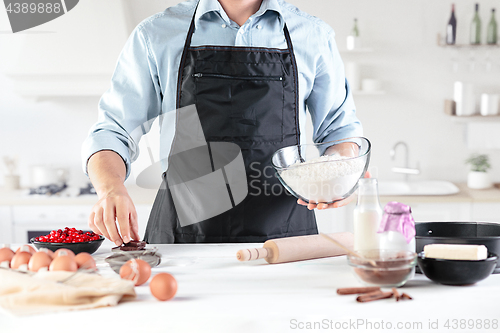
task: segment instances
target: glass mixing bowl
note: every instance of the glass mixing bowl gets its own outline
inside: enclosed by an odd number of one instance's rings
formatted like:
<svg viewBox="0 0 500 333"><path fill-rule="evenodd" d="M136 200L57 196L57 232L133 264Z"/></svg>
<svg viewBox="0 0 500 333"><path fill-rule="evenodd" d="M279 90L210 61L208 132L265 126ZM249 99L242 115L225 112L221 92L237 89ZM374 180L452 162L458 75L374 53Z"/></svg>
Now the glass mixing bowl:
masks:
<svg viewBox="0 0 500 333"><path fill-rule="evenodd" d="M417 254L410 251L382 250L363 250L355 252L365 257L361 258L348 253L347 258L348 264L352 267L354 275L364 284L369 286L390 287L399 287L403 285L414 276L415 267L417 262ZM375 261L376 267L371 263Z"/></svg>
<svg viewBox="0 0 500 333"><path fill-rule="evenodd" d="M308 203L332 203L347 198L356 190L359 179L363 177L368 167L370 157L371 145L369 140L363 137L355 137L346 139L315 144L296 145L282 148L275 152L272 158L272 164L276 171L277 176L283 185L290 193Z"/></svg>

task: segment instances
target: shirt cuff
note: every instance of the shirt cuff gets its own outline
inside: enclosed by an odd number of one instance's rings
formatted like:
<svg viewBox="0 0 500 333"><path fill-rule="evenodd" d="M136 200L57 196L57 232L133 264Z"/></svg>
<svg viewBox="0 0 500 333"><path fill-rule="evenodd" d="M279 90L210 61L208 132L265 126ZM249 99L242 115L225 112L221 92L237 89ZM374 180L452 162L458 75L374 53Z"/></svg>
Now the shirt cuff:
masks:
<svg viewBox="0 0 500 333"><path fill-rule="evenodd" d="M326 135L321 141L322 143L332 141L340 140L353 137L359 137L363 135L362 132L361 124L359 123L354 123L337 129Z"/></svg>
<svg viewBox="0 0 500 333"><path fill-rule="evenodd" d="M120 155L125 164L126 168L126 175L125 179L129 178L130 173L131 165L129 149L121 140L111 133L104 131L100 131L93 134L86 139L83 144L81 153L84 173L88 176L88 161L92 155L100 151L107 150L113 151L119 155Z"/></svg>

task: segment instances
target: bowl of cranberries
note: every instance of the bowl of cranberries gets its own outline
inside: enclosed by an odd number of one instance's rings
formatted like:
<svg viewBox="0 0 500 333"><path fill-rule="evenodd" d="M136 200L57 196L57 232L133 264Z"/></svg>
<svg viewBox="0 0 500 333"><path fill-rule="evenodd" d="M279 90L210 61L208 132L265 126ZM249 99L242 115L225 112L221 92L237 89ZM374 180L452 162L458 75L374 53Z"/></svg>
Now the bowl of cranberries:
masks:
<svg viewBox="0 0 500 333"><path fill-rule="evenodd" d="M31 238L30 241L37 249L44 248L54 251L63 248L69 249L75 253L86 252L90 254L94 253L101 245L105 238L91 231L85 231L67 227L63 229L53 230L49 234Z"/></svg>

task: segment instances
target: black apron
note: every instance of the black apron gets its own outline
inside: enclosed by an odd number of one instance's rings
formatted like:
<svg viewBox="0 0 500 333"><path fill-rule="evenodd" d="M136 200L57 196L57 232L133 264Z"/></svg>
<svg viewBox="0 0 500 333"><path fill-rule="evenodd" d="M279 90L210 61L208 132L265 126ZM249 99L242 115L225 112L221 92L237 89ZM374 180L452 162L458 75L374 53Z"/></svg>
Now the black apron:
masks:
<svg viewBox="0 0 500 333"><path fill-rule="evenodd" d="M180 61L176 103L177 109L195 104L206 142L229 142L237 144L241 149L245 166L248 185L248 194L243 201L226 212L197 223L181 227L170 190L167 185L166 173L163 174L163 182L154 203L145 233L145 241L149 243L214 243L237 242L263 242L269 239L318 233L314 212L296 203L297 199L287 192L276 177L271 164L271 158L274 152L283 147L299 144L299 122L298 73L291 40L286 24L283 29L288 49L224 46L207 46L191 47L191 38L194 31L194 14Z"/></svg>

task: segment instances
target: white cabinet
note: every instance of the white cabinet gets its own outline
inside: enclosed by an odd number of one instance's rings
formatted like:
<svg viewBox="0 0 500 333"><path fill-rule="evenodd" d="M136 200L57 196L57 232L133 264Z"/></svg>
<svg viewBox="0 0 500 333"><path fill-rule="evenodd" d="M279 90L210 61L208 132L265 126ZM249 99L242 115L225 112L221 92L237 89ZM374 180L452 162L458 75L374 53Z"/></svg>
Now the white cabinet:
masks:
<svg viewBox="0 0 500 333"><path fill-rule="evenodd" d="M495 222L500 223L500 203L474 203L472 206L471 220L477 222Z"/></svg>
<svg viewBox="0 0 500 333"><path fill-rule="evenodd" d="M79 2L77 6L65 15L23 34L0 34L0 45L9 45L0 49L0 57L2 61L0 68L10 77L14 89L23 96L32 97L75 96L101 96L109 87L111 75L116 65L117 59L126 41L131 30L127 23L127 16L122 0L88 0ZM35 33L37 32L53 32L51 33Z"/></svg>
<svg viewBox="0 0 500 333"><path fill-rule="evenodd" d="M10 244L12 241L12 235L13 237L11 213L10 207L6 206L0 206L0 243Z"/></svg>
<svg viewBox="0 0 500 333"><path fill-rule="evenodd" d="M319 232L328 233L343 232L348 231L353 232L353 210L355 206L355 201L346 206L340 208L336 208L323 210L315 210L316 218L317 223Z"/></svg>
<svg viewBox="0 0 500 333"><path fill-rule="evenodd" d="M471 202L465 202L451 203L447 202L437 202L433 203L417 203L409 204L412 209L412 214L416 222L430 222L453 221L470 221L471 213Z"/></svg>

